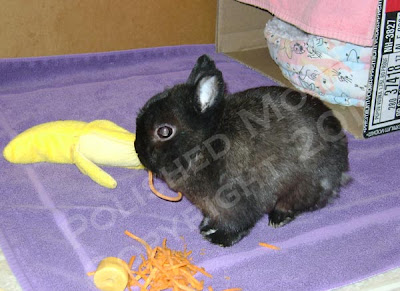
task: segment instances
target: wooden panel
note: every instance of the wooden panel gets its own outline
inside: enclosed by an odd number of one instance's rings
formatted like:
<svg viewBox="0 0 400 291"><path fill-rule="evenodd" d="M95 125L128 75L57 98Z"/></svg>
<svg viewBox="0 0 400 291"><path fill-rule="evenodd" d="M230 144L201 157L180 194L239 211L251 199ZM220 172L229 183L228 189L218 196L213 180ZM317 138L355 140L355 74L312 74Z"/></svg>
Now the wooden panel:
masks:
<svg viewBox="0 0 400 291"><path fill-rule="evenodd" d="M233 0L218 0L218 6L217 23L216 44L218 52L233 52L242 51L250 49L261 48L267 46L263 31L268 20L273 18L272 16L268 11Z"/></svg>
<svg viewBox="0 0 400 291"><path fill-rule="evenodd" d="M66 54L107 51L158 46L207 43L214 43L217 0L51 0L38 0L34 1L24 0L0 0L0 57L17 57Z"/></svg>

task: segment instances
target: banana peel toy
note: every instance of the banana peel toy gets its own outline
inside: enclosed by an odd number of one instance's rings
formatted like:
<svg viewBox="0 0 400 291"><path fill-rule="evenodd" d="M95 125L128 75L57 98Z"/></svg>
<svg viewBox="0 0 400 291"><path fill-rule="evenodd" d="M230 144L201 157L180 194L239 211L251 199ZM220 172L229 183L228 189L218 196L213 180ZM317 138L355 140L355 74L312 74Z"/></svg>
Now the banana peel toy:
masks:
<svg viewBox="0 0 400 291"><path fill-rule="evenodd" d="M80 121L68 120L63 121L57 121L40 124L24 131L11 140L4 150L3 155L7 161L14 163L25 164L41 162L45 162L67 164L75 164L82 173L88 176L97 183L103 186L111 189L116 187L117 183L114 178L104 171L97 165L123 167L131 169L143 169L135 150L134 146L135 134L134 134L110 121L106 120L96 120L89 123Z"/></svg>

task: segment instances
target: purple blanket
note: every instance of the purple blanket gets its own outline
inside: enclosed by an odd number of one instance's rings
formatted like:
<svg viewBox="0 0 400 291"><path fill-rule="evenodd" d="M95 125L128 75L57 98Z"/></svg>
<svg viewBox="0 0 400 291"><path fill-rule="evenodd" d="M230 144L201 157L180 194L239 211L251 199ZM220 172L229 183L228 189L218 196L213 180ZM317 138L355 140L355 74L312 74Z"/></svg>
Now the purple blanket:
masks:
<svg viewBox="0 0 400 291"><path fill-rule="evenodd" d="M400 168L398 164L400 153L400 133L393 133L363 141L349 137L351 175L354 181L341 191L341 197L324 209L302 215L293 222L279 229L269 228L266 217L259 222L248 237L229 249L212 245L203 239L197 228L201 220L201 214L187 200L177 203L167 202L156 197L148 189L146 171L110 168L105 169L118 181L118 188L111 190L101 187L85 176L73 165L47 164L18 165L9 163L0 157L0 244L13 271L24 290L95 290L92 279L85 273L94 270L101 259L112 255L127 260L133 255L146 252L141 245L124 234L127 229L155 246L167 238L169 248L182 249L185 242L193 254L194 262L204 267L214 278L205 280L205 286L212 285L216 291L239 286L245 290L324 290L348 284L396 267L400 267ZM109 53L8 60L0 60L0 150L17 134L30 127L44 122L67 119L89 121L100 119L108 119L134 132L136 115L139 109L153 94L186 79L198 56L207 52L214 59L224 75L229 91L233 92L251 87L274 84L271 80L223 55L214 53L213 45L199 45L148 49ZM259 247L258 242L265 242L281 247L280 251ZM167 194L173 195L162 182L156 182L157 189Z"/></svg>

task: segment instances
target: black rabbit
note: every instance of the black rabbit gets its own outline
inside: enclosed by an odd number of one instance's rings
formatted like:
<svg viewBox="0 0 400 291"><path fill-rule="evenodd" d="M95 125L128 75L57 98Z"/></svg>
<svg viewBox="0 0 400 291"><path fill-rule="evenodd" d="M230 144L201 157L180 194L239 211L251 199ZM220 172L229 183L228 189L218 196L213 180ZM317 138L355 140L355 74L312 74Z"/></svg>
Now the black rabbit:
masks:
<svg viewBox="0 0 400 291"><path fill-rule="evenodd" d="M348 162L347 140L339 122L319 99L282 87L259 87L230 95L226 94L222 74L208 56L204 55L199 58L186 83L177 85L151 98L140 111L137 118L135 147L142 164L162 179L175 191L182 192L184 196L201 210L204 217L200 225L201 234L212 243L224 246L230 246L242 239L266 212L269 217L269 224L275 227L284 225L301 213L323 207L331 197L336 197L342 184L347 180Z"/></svg>

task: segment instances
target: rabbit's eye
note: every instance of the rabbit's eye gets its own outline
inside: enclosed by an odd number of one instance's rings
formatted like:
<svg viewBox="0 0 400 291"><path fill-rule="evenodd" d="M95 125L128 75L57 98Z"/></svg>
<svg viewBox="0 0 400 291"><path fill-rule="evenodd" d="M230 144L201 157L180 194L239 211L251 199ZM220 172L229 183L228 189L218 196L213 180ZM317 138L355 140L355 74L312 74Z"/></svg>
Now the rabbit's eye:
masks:
<svg viewBox="0 0 400 291"><path fill-rule="evenodd" d="M171 138L174 135L175 131L174 127L173 127L169 125L163 125L159 127L158 128L156 131L157 136L162 140L167 140Z"/></svg>

